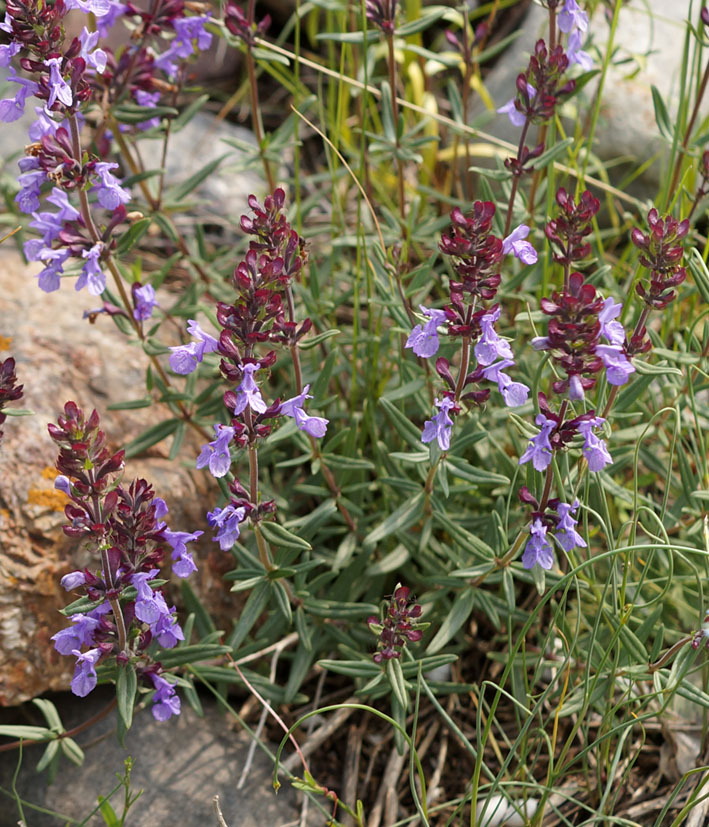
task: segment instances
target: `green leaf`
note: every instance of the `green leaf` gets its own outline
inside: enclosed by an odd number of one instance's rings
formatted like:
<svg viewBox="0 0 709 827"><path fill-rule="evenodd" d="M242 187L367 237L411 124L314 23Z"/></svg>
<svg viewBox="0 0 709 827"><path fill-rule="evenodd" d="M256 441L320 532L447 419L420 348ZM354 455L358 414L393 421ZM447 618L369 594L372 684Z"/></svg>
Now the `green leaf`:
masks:
<svg viewBox="0 0 709 827"><path fill-rule="evenodd" d="M421 449L421 431L395 406L388 400L382 397L378 401L379 405L383 408L400 436L413 448L419 453Z"/></svg>
<svg viewBox="0 0 709 827"><path fill-rule="evenodd" d="M327 467L345 470L373 470L377 467L370 461L365 459L354 457L350 457L329 453L324 453L323 458Z"/></svg>
<svg viewBox="0 0 709 827"><path fill-rule="evenodd" d="M116 682L117 708L126 730L130 729L132 722L135 699L137 688L137 677L135 668L131 662L118 666L118 672Z"/></svg>
<svg viewBox="0 0 709 827"><path fill-rule="evenodd" d="M54 704L50 700L39 698L35 698L31 702L38 707L41 711L52 730L58 733L65 732L64 728L57 710Z"/></svg>
<svg viewBox="0 0 709 827"><path fill-rule="evenodd" d="M128 444L125 448L125 454L126 458L138 456L154 445L158 443L171 434L175 432L179 425L181 420L177 419L171 419L156 424L150 427Z"/></svg>
<svg viewBox="0 0 709 827"><path fill-rule="evenodd" d="M202 94L186 107L173 121L171 125L171 131L173 135L178 132L188 124L210 98L210 94Z"/></svg>
<svg viewBox="0 0 709 827"><path fill-rule="evenodd" d="M311 550L312 546L305 540L292 533L287 529L281 525L275 522L262 522L259 524L264 537L271 543L279 547L292 548L302 550Z"/></svg>
<svg viewBox="0 0 709 827"><path fill-rule="evenodd" d="M82 766L85 758L84 752L74 740L70 738L63 738L60 742L62 751L66 758L77 766Z"/></svg>
<svg viewBox="0 0 709 827"><path fill-rule="evenodd" d="M11 408L7 408L2 411L6 416L15 417L28 416L35 415L34 411L29 409Z"/></svg>
<svg viewBox="0 0 709 827"><path fill-rule="evenodd" d="M466 621L471 614L475 601L475 590L470 586L456 596L450 612L441 625L438 631L425 650L429 654L434 654L444 647L452 638Z"/></svg>
<svg viewBox="0 0 709 827"><path fill-rule="evenodd" d="M147 396L140 399L122 402L113 403L105 407L108 410L127 410L138 409L148 407L152 404L153 401L151 397Z"/></svg>
<svg viewBox="0 0 709 827"><path fill-rule="evenodd" d="M422 506L424 497L423 493L419 493L410 500L406 501L393 512L364 538L362 545L365 550L369 550L382 540L395 532L407 529L423 517Z"/></svg>
<svg viewBox="0 0 709 827"><path fill-rule="evenodd" d="M51 730L44 727L20 725L0 725L0 736L16 739L24 739L34 741L45 741L55 736Z"/></svg>
<svg viewBox="0 0 709 827"><path fill-rule="evenodd" d="M165 194L165 201L177 202L180 201L202 183L207 177L213 173L222 162L230 153L224 153L224 154L206 164L202 167L185 181L169 189Z"/></svg>
<svg viewBox="0 0 709 827"><path fill-rule="evenodd" d="M272 591L276 601L277 606L290 628L293 622L292 611L288 594L284 585L277 580L271 582Z"/></svg>
<svg viewBox="0 0 709 827"><path fill-rule="evenodd" d="M36 766L36 771L41 772L46 769L49 765L58 755L60 748L60 743L57 739L48 744L42 756Z"/></svg>
<svg viewBox="0 0 709 827"><path fill-rule="evenodd" d="M535 170L544 168L561 156L566 152L567 148L573 144L575 140L572 136L556 143L534 160L533 165Z"/></svg>
<svg viewBox="0 0 709 827"><path fill-rule="evenodd" d="M410 552L403 544L399 544L393 551L386 555L380 560L368 566L364 573L368 577L372 577L392 572L402 568L408 561L410 557Z"/></svg>
<svg viewBox="0 0 709 827"><path fill-rule="evenodd" d="M107 827L121 827L121 821L118 817L109 800L103 796L99 795L98 798L99 811Z"/></svg>
<svg viewBox="0 0 709 827"><path fill-rule="evenodd" d="M298 349L306 351L315 348L322 342L335 336L339 335L341 331L333 328L323 332L311 338L301 340L298 344Z"/></svg>
<svg viewBox="0 0 709 827"><path fill-rule="evenodd" d="M131 250L142 238L148 230L152 223L152 219L148 217L135 221L123 235L118 239L116 253L120 258Z"/></svg>
<svg viewBox="0 0 709 827"><path fill-rule="evenodd" d="M371 678L376 675L381 673L381 667L369 660L367 661L339 660L323 659L318 661L318 665L322 668L335 673L352 677Z"/></svg>
<svg viewBox="0 0 709 827"><path fill-rule="evenodd" d="M666 106L658 89L652 84L651 90L655 115L655 119L661 134L670 141L673 137L673 130L671 126L670 119Z"/></svg>
<svg viewBox="0 0 709 827"><path fill-rule="evenodd" d="M386 667L386 674L390 685L397 701L404 711L408 710L409 700L409 695L403 673L400 660L397 658L392 658L388 660Z"/></svg>
<svg viewBox="0 0 709 827"><path fill-rule="evenodd" d="M168 650L161 650L159 658L162 665L166 668L171 668L205 660L215 659L231 651L231 647L226 645L216 644L197 643L199 644L184 645Z"/></svg>
<svg viewBox="0 0 709 827"><path fill-rule="evenodd" d="M200 600L187 580L181 578L180 585L183 603L186 609L190 614L194 613L196 626L199 636L203 638L210 634L215 632L216 628L209 613Z"/></svg>
<svg viewBox="0 0 709 827"><path fill-rule="evenodd" d="M268 601L270 594L270 583L265 581L257 586L252 592L246 602L237 623L228 640L228 644L236 651L248 634L255 623L262 613Z"/></svg>
<svg viewBox="0 0 709 827"><path fill-rule="evenodd" d="M446 461L452 470L452 474L474 483L492 485L509 485L509 478L505 475L489 471L474 467L464 460L448 453Z"/></svg>
<svg viewBox="0 0 709 827"><path fill-rule="evenodd" d="M636 358L632 358L632 363L635 367L638 373L652 376L659 375L668 375L672 374L681 376L683 372L679 369L665 365L660 365L650 364Z"/></svg>
<svg viewBox="0 0 709 827"><path fill-rule="evenodd" d="M179 115L179 111L173 107L165 106L145 107L132 104L122 104L113 108L112 114L119 123L132 124L138 124L156 117L170 117Z"/></svg>
<svg viewBox="0 0 709 827"><path fill-rule="evenodd" d="M319 617L330 618L353 619L377 614L379 610L377 606L373 604L348 602L336 600L332 601L306 597L303 601L303 608L309 613Z"/></svg>

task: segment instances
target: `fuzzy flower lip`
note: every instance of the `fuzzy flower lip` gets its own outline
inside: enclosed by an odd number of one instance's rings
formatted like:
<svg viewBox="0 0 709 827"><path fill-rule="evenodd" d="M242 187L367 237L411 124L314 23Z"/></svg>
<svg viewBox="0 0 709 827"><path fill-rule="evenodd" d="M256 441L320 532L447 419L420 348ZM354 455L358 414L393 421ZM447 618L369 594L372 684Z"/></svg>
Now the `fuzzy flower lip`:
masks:
<svg viewBox="0 0 709 827"><path fill-rule="evenodd" d="M499 390L507 407L520 407L526 403L530 390L524 383L513 381L507 374L503 372L505 368L513 366L515 362L511 359L507 358L485 367L482 372L483 377L489 381L496 382Z"/></svg>
<svg viewBox="0 0 709 827"><path fill-rule="evenodd" d="M585 32L588 27L588 15L579 6L576 0L565 0L564 7L558 15L557 20L558 26L561 31L567 34L580 31Z"/></svg>
<svg viewBox="0 0 709 827"><path fill-rule="evenodd" d="M446 452L450 447L450 443L453 421L448 413L456 407L455 401L444 396L441 400L435 398L435 404L439 409L439 413L432 417L432 419L425 422L421 438L422 443L429 443L436 439L441 450Z"/></svg>
<svg viewBox="0 0 709 827"><path fill-rule="evenodd" d="M545 570L549 570L553 567L554 559L553 551L547 537L547 527L538 516L532 523L530 527L530 538L527 543L522 558L522 564L525 569L532 569L536 564Z"/></svg>
<svg viewBox="0 0 709 827"><path fill-rule="evenodd" d="M196 462L196 468L200 469L208 465L210 473L216 478L224 477L228 473L231 463L231 458L229 450L229 443L234 438L235 428L221 424L214 424L215 440L204 445Z"/></svg>
<svg viewBox="0 0 709 827"><path fill-rule="evenodd" d="M538 256L536 251L530 242L525 240L529 234L530 230L529 225L521 224L510 233L507 237L503 239L503 253L507 254L511 253L525 265L531 265L537 262Z"/></svg>
<svg viewBox="0 0 709 827"><path fill-rule="evenodd" d="M259 389L254 378L254 373L261 369L258 364L247 363L241 366L243 377L242 381L236 390L236 403L234 407L234 414L237 415L241 414L247 406L257 413L264 413L268 407L262 397Z"/></svg>
<svg viewBox="0 0 709 827"><path fill-rule="evenodd" d="M306 414L303 407L306 399L313 399L312 395L307 394L311 386L309 384L304 387L302 392L298 395L281 403L279 412L280 414L294 418L298 428L313 437L318 438L325 436L329 420L323 417L311 416Z"/></svg>
<svg viewBox="0 0 709 827"><path fill-rule="evenodd" d="M491 312L484 314L480 320L481 336L474 348L475 357L480 365L489 366L498 359L513 360L513 354L510 344L499 336L495 330L494 325L499 320L501 312L499 306Z"/></svg>
<svg viewBox="0 0 709 827"><path fill-rule="evenodd" d="M612 458L608 451L605 441L594 434L592 428L599 427L605 423L605 419L601 417L594 417L596 418L580 422L578 426L578 431L584 438L584 444L582 448L582 452L588 463L589 469L594 472L599 472L607 465L613 462Z"/></svg>
<svg viewBox="0 0 709 827"><path fill-rule="evenodd" d="M415 355L424 358L428 358L436 354L439 348L438 327L445 322L446 314L444 310L428 308L420 304L420 310L428 320L425 324L416 325L412 330L407 340L405 347L412 348Z"/></svg>
<svg viewBox="0 0 709 827"><path fill-rule="evenodd" d="M552 419L547 418L542 412L536 416L535 422L542 429L536 436L532 438L526 450L519 460L519 464L523 464L531 460L534 468L538 471L543 471L548 467L551 461L553 451L549 438L557 423Z"/></svg>
<svg viewBox="0 0 709 827"><path fill-rule="evenodd" d="M176 374L186 375L194 371L203 360L205 354L218 351L218 340L204 331L195 319L189 319L187 330L196 340L188 344L170 347L171 353L169 360L170 367Z"/></svg>
<svg viewBox="0 0 709 827"><path fill-rule="evenodd" d="M507 114L510 121L515 127L523 127L526 121L526 115L516 108L515 103L516 98L512 98L496 110L497 113L502 114ZM531 84L527 83L527 90L530 100L533 99L536 94L536 89Z"/></svg>
<svg viewBox="0 0 709 827"><path fill-rule="evenodd" d="M584 549L587 545L584 539L576 530L576 526L578 522L573 516L579 507L579 501L575 500L573 504L569 504L561 502L555 507L559 518L554 534L554 538L567 553L578 547Z"/></svg>

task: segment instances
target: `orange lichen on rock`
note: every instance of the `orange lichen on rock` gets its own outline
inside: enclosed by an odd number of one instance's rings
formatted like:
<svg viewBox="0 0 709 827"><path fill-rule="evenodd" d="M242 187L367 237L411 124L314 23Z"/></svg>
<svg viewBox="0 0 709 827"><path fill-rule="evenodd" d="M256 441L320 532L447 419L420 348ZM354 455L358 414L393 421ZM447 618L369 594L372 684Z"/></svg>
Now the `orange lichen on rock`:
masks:
<svg viewBox="0 0 709 827"><path fill-rule="evenodd" d="M42 478L54 481L54 479L58 476L58 472L56 468L48 466L45 466L41 472Z"/></svg>
<svg viewBox="0 0 709 827"><path fill-rule="evenodd" d="M29 505L38 505L59 512L63 512L68 500L64 493L53 489L29 489L27 501Z"/></svg>
<svg viewBox="0 0 709 827"><path fill-rule="evenodd" d="M0 351L10 350L9 349L12 342L12 338L10 337L0 336Z"/></svg>

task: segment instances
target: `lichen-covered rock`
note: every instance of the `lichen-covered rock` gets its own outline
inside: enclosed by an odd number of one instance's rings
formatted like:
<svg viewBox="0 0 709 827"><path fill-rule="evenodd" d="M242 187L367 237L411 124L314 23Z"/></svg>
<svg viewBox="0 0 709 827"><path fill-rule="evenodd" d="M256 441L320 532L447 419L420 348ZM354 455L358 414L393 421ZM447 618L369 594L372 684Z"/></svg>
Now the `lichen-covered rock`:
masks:
<svg viewBox="0 0 709 827"><path fill-rule="evenodd" d="M9 417L4 426L5 435L0 447L0 705L12 705L50 690L66 689L72 672L72 659L57 655L49 638L66 623L58 611L72 599L59 585L59 578L68 571L93 563L91 552L63 534L65 496L53 488L57 450L47 431L47 422L54 421L69 399L88 411L96 407L110 448L118 449L169 412L159 406L134 410L108 411L109 404L145 396L146 355L123 335L107 316L99 316L94 325L82 319L82 311L96 306L97 300L84 291L76 294L70 281L54 294L44 294L38 289L35 278L17 255L6 249L0 252L0 358L15 356L18 381L24 385L24 396L19 405L35 412L33 416ZM157 444L145 456L129 460L124 478L145 477L169 505L168 523L173 530L206 531L194 551L200 571L189 581L217 614L234 606L221 577L226 562L215 549L205 518L206 504L216 502L217 494L205 475L192 469L201 438L185 439L180 460L168 461L169 441Z"/></svg>

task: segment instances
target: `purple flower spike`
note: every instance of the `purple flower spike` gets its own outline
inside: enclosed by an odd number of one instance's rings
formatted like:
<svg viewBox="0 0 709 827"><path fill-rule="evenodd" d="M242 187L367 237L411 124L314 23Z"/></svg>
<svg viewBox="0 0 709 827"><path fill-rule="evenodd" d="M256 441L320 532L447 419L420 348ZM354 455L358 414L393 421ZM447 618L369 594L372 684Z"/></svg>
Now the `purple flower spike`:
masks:
<svg viewBox="0 0 709 827"><path fill-rule="evenodd" d="M172 352L169 358L169 363L172 370L181 375L186 375L195 370L198 364L202 362L205 354L218 351L218 342L216 338L202 330L196 320L189 320L187 330L197 341L185 345L170 347Z"/></svg>
<svg viewBox="0 0 709 827"><path fill-rule="evenodd" d="M576 0L565 0L564 6L557 19L559 30L567 34L579 31L585 32L588 27L588 16L584 11L580 9Z"/></svg>
<svg viewBox="0 0 709 827"><path fill-rule="evenodd" d="M191 554L187 551L186 544L196 540L203 534L202 530L191 533L179 531L175 532L165 529L165 538L172 547L173 550L171 554L173 562L172 570L175 575L181 578L187 577L193 572L197 570Z"/></svg>
<svg viewBox="0 0 709 827"><path fill-rule="evenodd" d="M593 419L580 422L578 426L578 430L585 440L582 450L583 455L587 460L590 471L599 472L608 464L612 464L613 460L608 451L604 440L600 439L593 433L592 428L602 425L606 420L598 416Z"/></svg>
<svg viewBox="0 0 709 827"><path fill-rule="evenodd" d="M235 428L219 424L214 424L215 440L203 446L202 450L196 462L196 468L200 469L208 465L211 474L216 478L221 478L228 473L231 463L231 457L229 449L229 444L235 433Z"/></svg>
<svg viewBox="0 0 709 827"><path fill-rule="evenodd" d="M559 516L559 520L554 535L556 540L559 544L566 552L570 552L574 547L585 548L587 545L583 538L575 529L578 521L574 519L572 515L578 509L579 503L576 499L572 505L561 502L557 505L556 509Z"/></svg>
<svg viewBox="0 0 709 827"><path fill-rule="evenodd" d="M153 702L152 713L155 720L162 722L167 720L173 715L179 715L181 708L181 702L175 691L174 685L155 673L150 676L156 691L153 696Z"/></svg>
<svg viewBox="0 0 709 827"><path fill-rule="evenodd" d="M71 683L71 689L74 694L80 697L85 697L94 689L97 684L97 677L95 669L95 665L98 661L102 653L99 648L93 648L82 654L78 649L74 649L71 653L77 657L77 661L75 671Z"/></svg>
<svg viewBox="0 0 709 827"><path fill-rule="evenodd" d="M488 366L483 369L483 377L489 381L497 382L499 391L502 395L507 407L518 407L524 404L527 400L530 391L529 387L522 383L513 381L507 374L503 373L503 369L515 365L511 359L504 359L492 365Z"/></svg>
<svg viewBox="0 0 709 827"><path fill-rule="evenodd" d="M234 410L234 414L238 415L243 412L248 405L254 411L261 414L267 410L267 406L262 397L253 375L259 368L259 364L243 364L241 368L243 375L242 381L236 390L237 401Z"/></svg>
<svg viewBox="0 0 709 827"><path fill-rule="evenodd" d="M513 360L513 354L509 343L498 336L493 326L500 319L500 310L499 306L491 313L483 315L480 321L482 334L474 349L475 356L479 364L485 366L492 364L497 359Z"/></svg>
<svg viewBox="0 0 709 827"><path fill-rule="evenodd" d="M553 420L547 418L543 413L539 413L535 420L536 424L541 428L540 433L531 439L528 448L520 458L519 464L523 464L531 460L534 468L538 471L543 471L549 466L552 456L552 448L549 437L557 423Z"/></svg>
<svg viewBox="0 0 709 827"><path fill-rule="evenodd" d="M55 291L59 289L63 272L63 264L69 256L69 250L61 250L43 249L39 255L39 259L45 262L49 262L45 268L38 275L38 285L40 289L47 293Z"/></svg>
<svg viewBox="0 0 709 827"><path fill-rule="evenodd" d="M415 355L424 358L428 358L436 354L439 348L439 342L437 328L444 323L446 316L445 311L437 309L430 309L420 304L420 311L430 320L422 325L416 325L411 332L405 346L412 348Z"/></svg>
<svg viewBox="0 0 709 827"><path fill-rule="evenodd" d="M529 265L536 263L538 259L537 253L531 244L525 240L529 234L530 229L526 224L522 224L515 228L503 241L502 251L506 256L510 252L524 264Z"/></svg>
<svg viewBox="0 0 709 827"><path fill-rule="evenodd" d="M59 212L56 215L56 219L61 222L74 221L80 217L80 212L69 202L67 193L62 189L55 187L47 198L47 202L59 208Z"/></svg>
<svg viewBox="0 0 709 827"><path fill-rule="evenodd" d="M435 404L439 409L439 413L435 415L432 419L425 422L421 438L422 443L429 443L436 439L441 450L445 451L449 450L453 421L448 413L456 407L455 402L447 397L443 397L441 400L435 399Z"/></svg>
<svg viewBox="0 0 709 827"><path fill-rule="evenodd" d="M98 31L91 33L85 26L79 37L81 44L80 56L85 60L87 65L94 69L98 74L103 74L105 70L107 62L107 55L103 50L97 47L99 39L99 35Z"/></svg>
<svg viewBox="0 0 709 827"><path fill-rule="evenodd" d="M210 526L219 528L217 534L212 540L219 542L221 550L227 551L234 545L240 534L239 524L245 519L246 515L245 507L235 507L230 504L223 509L218 507L207 514L207 520Z"/></svg>
<svg viewBox="0 0 709 827"><path fill-rule="evenodd" d="M329 420L321 417L311 416L307 415L303 408L306 399L314 398L307 393L310 387L309 384L304 387L303 392L299 395L283 402L280 407L280 414L294 418L299 429L304 431L315 438L322 438L325 434Z"/></svg>
<svg viewBox="0 0 709 827"><path fill-rule="evenodd" d="M530 527L530 538L527 543L522 558L522 563L524 568L531 569L536 565L540 565L543 569L549 570L553 567L554 559L553 552L547 538L547 528L540 518L536 518Z"/></svg>

